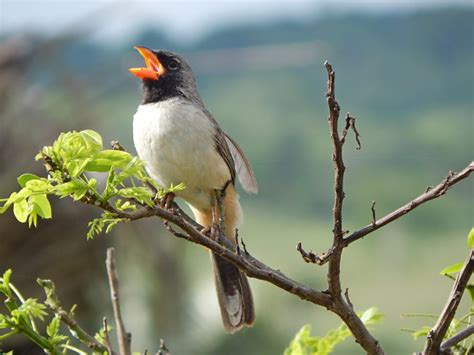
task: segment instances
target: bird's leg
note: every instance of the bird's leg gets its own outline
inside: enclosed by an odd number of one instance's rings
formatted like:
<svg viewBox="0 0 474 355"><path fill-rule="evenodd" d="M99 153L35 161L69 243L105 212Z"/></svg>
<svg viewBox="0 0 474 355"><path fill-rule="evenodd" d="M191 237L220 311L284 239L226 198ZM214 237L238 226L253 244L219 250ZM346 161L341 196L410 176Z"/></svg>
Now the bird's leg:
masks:
<svg viewBox="0 0 474 355"><path fill-rule="evenodd" d="M218 241L220 232L221 208L222 202L221 198L220 191L216 189L216 190L212 191L214 192L212 210L212 222L210 228L211 239Z"/></svg>
<svg viewBox="0 0 474 355"><path fill-rule="evenodd" d="M173 202L176 195L172 192L167 192L160 201L160 206L165 209L170 210Z"/></svg>

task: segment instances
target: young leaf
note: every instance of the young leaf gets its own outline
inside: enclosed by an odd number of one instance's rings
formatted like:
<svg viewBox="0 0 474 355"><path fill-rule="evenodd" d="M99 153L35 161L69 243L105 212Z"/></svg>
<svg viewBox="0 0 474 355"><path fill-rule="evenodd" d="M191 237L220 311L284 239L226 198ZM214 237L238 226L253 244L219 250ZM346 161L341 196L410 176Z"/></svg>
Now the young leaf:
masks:
<svg viewBox="0 0 474 355"><path fill-rule="evenodd" d="M99 133L96 132L92 130L84 130L78 133L84 138L84 140L88 145L94 149L99 150L103 149L103 143L102 138Z"/></svg>
<svg viewBox="0 0 474 355"><path fill-rule="evenodd" d="M25 187L27 182L31 180L40 179L37 175L29 173L25 173L18 177L17 180L19 184L21 187Z"/></svg>
<svg viewBox="0 0 474 355"><path fill-rule="evenodd" d="M454 274L458 273L461 269L463 265L462 261L458 263L454 264L447 267L440 272L440 275L445 276L451 276Z"/></svg>
<svg viewBox="0 0 474 355"><path fill-rule="evenodd" d="M44 320L44 316L48 314L45 312L46 306L42 304L37 302L37 300L32 298L29 298L15 310L11 312L14 317L20 316L21 315L25 315L33 319L33 318L37 318L41 320Z"/></svg>
<svg viewBox="0 0 474 355"><path fill-rule="evenodd" d="M27 201L23 199L20 202L14 203L13 210L15 218L21 223L25 223L27 220L29 213L29 207Z"/></svg>
<svg viewBox="0 0 474 355"><path fill-rule="evenodd" d="M50 203L46 195L45 194L41 194L39 195L35 195L31 197L31 201L33 208L33 209L38 215L44 219L48 219L52 218L52 211Z"/></svg>
<svg viewBox="0 0 474 355"><path fill-rule="evenodd" d="M468 246L470 249L474 248L474 228L472 228L469 233L467 238L467 242Z"/></svg>
<svg viewBox="0 0 474 355"><path fill-rule="evenodd" d="M49 324L46 329L48 336L52 338L58 335L59 328L60 324L60 318L57 316L55 316Z"/></svg>

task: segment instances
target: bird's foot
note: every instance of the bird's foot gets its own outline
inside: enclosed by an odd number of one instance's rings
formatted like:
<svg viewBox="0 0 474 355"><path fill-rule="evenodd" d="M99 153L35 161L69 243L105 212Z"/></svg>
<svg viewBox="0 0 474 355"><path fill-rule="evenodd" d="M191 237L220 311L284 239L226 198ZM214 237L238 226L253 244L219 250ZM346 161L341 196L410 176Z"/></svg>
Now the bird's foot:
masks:
<svg viewBox="0 0 474 355"><path fill-rule="evenodd" d="M168 210L172 209L172 205L174 201L175 195L176 197L175 193L171 192L167 192L160 200L160 207L164 208Z"/></svg>
<svg viewBox="0 0 474 355"><path fill-rule="evenodd" d="M220 227L218 223L213 223L208 226L204 227L201 231L201 233L205 234L207 236L216 241L218 241L220 232Z"/></svg>

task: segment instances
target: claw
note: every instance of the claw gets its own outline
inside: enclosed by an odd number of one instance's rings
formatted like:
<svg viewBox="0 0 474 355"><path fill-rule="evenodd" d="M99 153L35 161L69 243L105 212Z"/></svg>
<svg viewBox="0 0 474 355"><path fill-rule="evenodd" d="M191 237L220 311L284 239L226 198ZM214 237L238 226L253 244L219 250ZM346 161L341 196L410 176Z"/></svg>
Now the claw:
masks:
<svg viewBox="0 0 474 355"><path fill-rule="evenodd" d="M175 196L177 196L172 192L168 192L170 193L166 193L164 197L160 200L160 206L165 209L170 210L172 205L174 201Z"/></svg>

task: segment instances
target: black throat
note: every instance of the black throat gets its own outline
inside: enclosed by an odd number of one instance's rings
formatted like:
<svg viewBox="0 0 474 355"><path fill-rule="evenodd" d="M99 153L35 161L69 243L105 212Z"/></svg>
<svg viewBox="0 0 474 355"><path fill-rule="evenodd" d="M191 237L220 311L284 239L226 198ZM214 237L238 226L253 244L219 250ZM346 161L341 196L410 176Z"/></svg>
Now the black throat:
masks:
<svg viewBox="0 0 474 355"><path fill-rule="evenodd" d="M183 93L179 90L175 81L170 78L163 77L158 80L154 80L148 79L143 80L143 90L144 96L142 104L153 103L167 100L173 98L178 97L182 97Z"/></svg>

